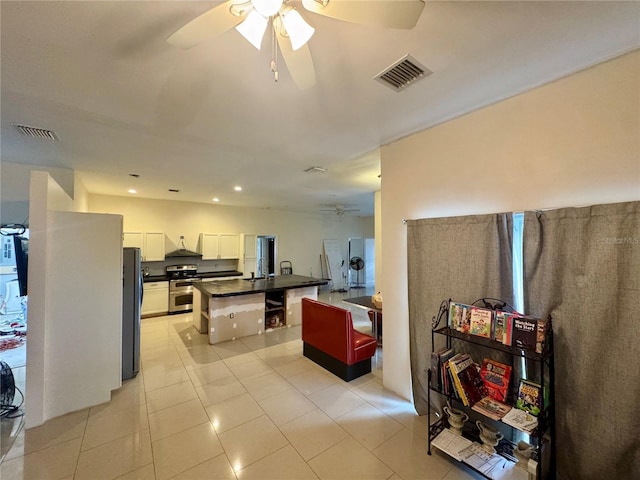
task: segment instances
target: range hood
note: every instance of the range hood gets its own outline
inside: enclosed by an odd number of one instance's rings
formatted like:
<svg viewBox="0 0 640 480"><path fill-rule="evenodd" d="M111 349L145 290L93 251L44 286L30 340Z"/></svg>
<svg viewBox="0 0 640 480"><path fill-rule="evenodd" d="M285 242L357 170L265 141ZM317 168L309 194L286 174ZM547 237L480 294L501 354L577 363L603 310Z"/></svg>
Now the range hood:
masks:
<svg viewBox="0 0 640 480"><path fill-rule="evenodd" d="M186 249L184 242L184 236L180 236L180 240L179 242L178 249L175 250L166 254L164 258L179 258L190 257L203 258L201 253L194 252Z"/></svg>

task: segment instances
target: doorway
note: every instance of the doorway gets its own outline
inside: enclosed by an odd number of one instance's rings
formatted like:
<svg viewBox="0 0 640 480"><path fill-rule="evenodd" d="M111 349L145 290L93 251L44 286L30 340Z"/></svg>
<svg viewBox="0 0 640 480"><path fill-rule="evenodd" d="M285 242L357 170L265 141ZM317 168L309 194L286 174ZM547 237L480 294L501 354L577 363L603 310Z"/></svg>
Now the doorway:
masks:
<svg viewBox="0 0 640 480"><path fill-rule="evenodd" d="M257 235L257 277L266 277L275 275L276 255L276 237L273 235Z"/></svg>
<svg viewBox="0 0 640 480"><path fill-rule="evenodd" d="M348 268L348 283L351 288L362 288L374 286L375 282L375 242L373 238L366 238L352 237L348 239L348 253L349 257Z"/></svg>

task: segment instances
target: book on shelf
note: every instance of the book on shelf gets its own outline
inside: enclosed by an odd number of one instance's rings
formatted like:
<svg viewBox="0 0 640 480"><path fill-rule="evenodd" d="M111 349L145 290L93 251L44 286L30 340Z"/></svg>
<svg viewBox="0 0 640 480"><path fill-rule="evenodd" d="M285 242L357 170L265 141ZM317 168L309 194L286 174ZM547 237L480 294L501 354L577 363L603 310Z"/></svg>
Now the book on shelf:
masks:
<svg viewBox="0 0 640 480"><path fill-rule="evenodd" d="M444 428L435 438L431 440L431 445L436 447L459 461L463 461L459 453L469 447L473 442L460 435L457 435L447 428Z"/></svg>
<svg viewBox="0 0 640 480"><path fill-rule="evenodd" d="M449 359L454 356L454 352L452 349L448 349L439 355L438 362L438 390L445 394L449 394L449 382L447 368L446 369Z"/></svg>
<svg viewBox="0 0 640 480"><path fill-rule="evenodd" d="M491 339L503 344L506 344L507 338L507 323L510 322L510 318L514 315L509 312L500 311L496 311L494 315L494 327Z"/></svg>
<svg viewBox="0 0 640 480"><path fill-rule="evenodd" d="M451 395L455 398L462 400L460 397L452 375L449 361L446 361L443 367L443 374L446 380L445 389L444 393L447 395Z"/></svg>
<svg viewBox="0 0 640 480"><path fill-rule="evenodd" d="M482 445L476 442L474 442L468 447L458 453L464 463L466 463L490 478L500 478L500 474L504 472L504 467L507 463L507 460L501 455L494 451L489 451ZM493 475L497 471L499 475Z"/></svg>
<svg viewBox="0 0 640 480"><path fill-rule="evenodd" d="M469 333L487 338L491 338L493 319L493 310L476 306L472 306L471 309Z"/></svg>
<svg viewBox="0 0 640 480"><path fill-rule="evenodd" d="M431 372L431 376L430 383L431 388L438 390L441 388L440 373L440 355L448 349L445 347L431 353L431 366L430 368Z"/></svg>
<svg viewBox="0 0 640 480"><path fill-rule="evenodd" d="M458 376L458 367L459 369L458 362L461 366L464 362L471 361L469 354L463 354L459 353L450 359L448 363L450 378L451 376L451 391L456 393L457 398L461 400L465 406L469 406L469 401Z"/></svg>
<svg viewBox="0 0 640 480"><path fill-rule="evenodd" d="M505 323L502 343L505 345L510 346L512 345L513 329L513 321L515 317L515 314L509 314L504 316L504 321Z"/></svg>
<svg viewBox="0 0 640 480"><path fill-rule="evenodd" d="M513 317L512 345L519 348L530 350L535 350L537 338L537 319L532 317L517 315Z"/></svg>
<svg viewBox="0 0 640 480"><path fill-rule="evenodd" d="M547 330L550 326L548 319L539 319L537 325L536 353L543 353L545 345L545 341L547 332Z"/></svg>
<svg viewBox="0 0 640 480"><path fill-rule="evenodd" d="M524 316L516 315L513 319L512 345L520 348L534 351L537 353L542 353L544 348L544 344L546 333L549 323L547 319L541 319L529 316Z"/></svg>
<svg viewBox="0 0 640 480"><path fill-rule="evenodd" d="M538 416L543 407L543 393L541 385L531 381L523 379L520 379L516 403L516 408L529 413L534 416Z"/></svg>
<svg viewBox="0 0 640 480"><path fill-rule="evenodd" d="M531 433L538 425L538 418L525 411L517 408L512 408L509 412L502 417L501 421L511 426L521 430L527 433Z"/></svg>
<svg viewBox="0 0 640 480"><path fill-rule="evenodd" d="M451 301L449 307L449 312L448 325L450 329L465 333L469 333L471 313L472 306Z"/></svg>
<svg viewBox="0 0 640 480"><path fill-rule="evenodd" d="M488 358L484 358L481 369L480 374L483 383L489 395L496 400L503 402L506 400L511 375L512 367Z"/></svg>
<svg viewBox="0 0 640 480"><path fill-rule="evenodd" d="M476 365L470 355L466 354L455 361L451 362L451 368L462 399L464 404L470 406L482 399L487 393Z"/></svg>
<svg viewBox="0 0 640 480"><path fill-rule="evenodd" d="M472 409L494 420L499 420L505 416L512 408L512 407L501 402L496 400L490 396L485 396L480 400L473 405Z"/></svg>

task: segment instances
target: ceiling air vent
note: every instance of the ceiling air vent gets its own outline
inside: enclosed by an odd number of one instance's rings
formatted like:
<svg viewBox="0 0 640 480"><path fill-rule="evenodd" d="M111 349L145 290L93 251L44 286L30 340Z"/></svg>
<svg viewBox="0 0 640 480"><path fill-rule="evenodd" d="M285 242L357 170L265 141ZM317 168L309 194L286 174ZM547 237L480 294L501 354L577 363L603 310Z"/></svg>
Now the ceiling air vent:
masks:
<svg viewBox="0 0 640 480"><path fill-rule="evenodd" d="M304 172L311 173L319 172L320 173L325 172L328 170L326 168L318 166L313 166L304 170Z"/></svg>
<svg viewBox="0 0 640 480"><path fill-rule="evenodd" d="M396 91L400 91L420 79L425 78L434 72L422 65L410 55L405 56L383 71L374 78L380 82Z"/></svg>
<svg viewBox="0 0 640 480"><path fill-rule="evenodd" d="M34 127L16 124L15 123L11 125L13 125L24 135L35 138L52 140L57 141L59 140L57 136L53 131L45 129Z"/></svg>

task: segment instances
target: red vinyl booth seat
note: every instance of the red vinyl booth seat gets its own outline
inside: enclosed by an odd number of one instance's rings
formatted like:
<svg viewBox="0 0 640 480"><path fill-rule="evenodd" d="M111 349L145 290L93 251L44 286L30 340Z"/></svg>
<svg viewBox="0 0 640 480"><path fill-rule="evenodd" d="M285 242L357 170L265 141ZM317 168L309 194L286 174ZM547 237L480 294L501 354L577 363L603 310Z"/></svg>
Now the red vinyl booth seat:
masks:
<svg viewBox="0 0 640 480"><path fill-rule="evenodd" d="M353 327L351 312L345 309L313 300L308 298L302 298L302 339L304 343L303 352L305 356L346 381L350 381L371 371L371 357L376 353L377 343L374 337L356 331Z"/></svg>

